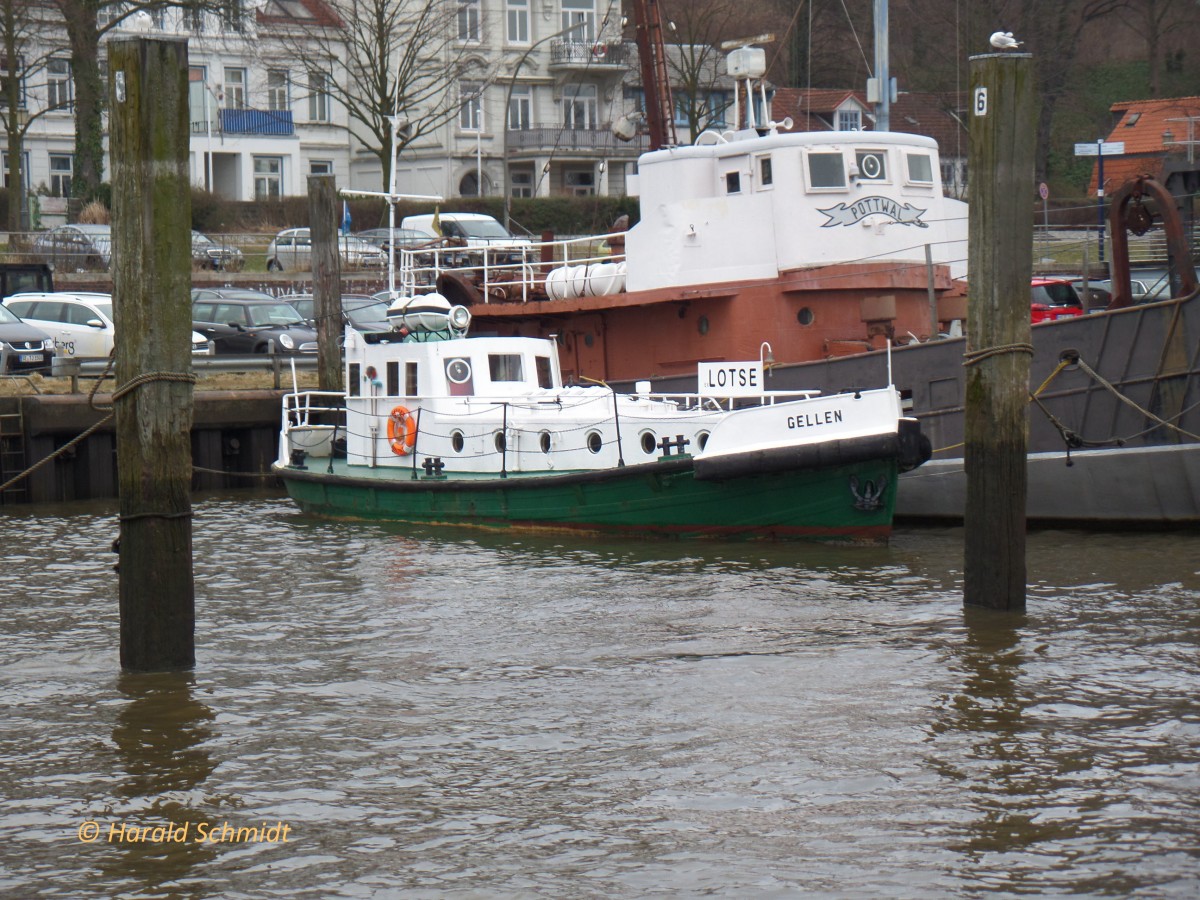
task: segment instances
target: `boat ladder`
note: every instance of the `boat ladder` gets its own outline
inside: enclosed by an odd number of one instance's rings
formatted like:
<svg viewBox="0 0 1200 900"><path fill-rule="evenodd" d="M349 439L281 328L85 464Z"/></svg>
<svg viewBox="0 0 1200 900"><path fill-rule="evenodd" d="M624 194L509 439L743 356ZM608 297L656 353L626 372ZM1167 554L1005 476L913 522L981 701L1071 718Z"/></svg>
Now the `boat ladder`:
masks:
<svg viewBox="0 0 1200 900"><path fill-rule="evenodd" d="M0 412L0 484L4 484L10 479L23 472L26 467L24 439L23 417L19 405L16 412ZM0 493L0 505L7 503L22 502L26 496L25 478Z"/></svg>

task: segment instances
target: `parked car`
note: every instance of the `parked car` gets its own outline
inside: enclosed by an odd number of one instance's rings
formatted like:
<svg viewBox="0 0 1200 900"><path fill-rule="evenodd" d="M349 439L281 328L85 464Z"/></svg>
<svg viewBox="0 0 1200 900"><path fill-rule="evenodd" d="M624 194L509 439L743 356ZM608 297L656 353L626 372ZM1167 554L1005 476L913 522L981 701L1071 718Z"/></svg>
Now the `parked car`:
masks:
<svg viewBox="0 0 1200 900"><path fill-rule="evenodd" d="M112 239L111 226L95 224L68 224L57 226L37 235L32 242L32 253L55 267L75 271L107 271L112 263Z"/></svg>
<svg viewBox="0 0 1200 900"><path fill-rule="evenodd" d="M1035 324L1067 317L1083 315L1084 311L1082 307L1079 294L1070 280L1059 278L1034 277L1031 284L1031 322Z"/></svg>
<svg viewBox="0 0 1200 900"><path fill-rule="evenodd" d="M378 245L386 250L393 246L397 249L413 249L427 245L437 239L417 230L400 228L390 229L385 227L370 229L358 232L355 235Z"/></svg>
<svg viewBox="0 0 1200 900"><path fill-rule="evenodd" d="M193 290L193 328L212 341L217 354L265 353L272 352L283 355L315 354L317 350L317 334L297 309L290 304L267 295L252 291L236 291L231 289L223 291ZM226 296L210 296L214 292Z"/></svg>
<svg viewBox="0 0 1200 900"><path fill-rule="evenodd" d="M192 255L193 267L197 268L236 272L241 271L244 267L245 261L243 253L239 248L218 243L202 233L192 230Z"/></svg>
<svg viewBox="0 0 1200 900"><path fill-rule="evenodd" d="M0 374L25 374L37 372L47 374L51 371L54 355L54 342L49 334L33 325L24 322L20 317L5 306L0 305Z"/></svg>
<svg viewBox="0 0 1200 900"><path fill-rule="evenodd" d="M392 330L392 324L387 317L387 304L365 295L343 294L341 298L344 321L360 332L369 333L387 332ZM282 296L278 299L291 303L315 329L315 299L312 294L294 294Z"/></svg>
<svg viewBox="0 0 1200 900"><path fill-rule="evenodd" d="M48 293L20 293L5 299L4 303L10 311L49 333L52 338L55 351L60 357L79 359L108 358L114 349L116 331L111 294L76 292L52 292ZM207 338L193 331L191 337L193 355L207 355L213 353Z"/></svg>
<svg viewBox="0 0 1200 900"><path fill-rule="evenodd" d="M310 228L294 228L282 231L269 243L266 255L268 271L306 271L312 269L312 253ZM342 266L348 268L385 268L387 264L387 254L380 246L355 235L339 235L338 240Z"/></svg>

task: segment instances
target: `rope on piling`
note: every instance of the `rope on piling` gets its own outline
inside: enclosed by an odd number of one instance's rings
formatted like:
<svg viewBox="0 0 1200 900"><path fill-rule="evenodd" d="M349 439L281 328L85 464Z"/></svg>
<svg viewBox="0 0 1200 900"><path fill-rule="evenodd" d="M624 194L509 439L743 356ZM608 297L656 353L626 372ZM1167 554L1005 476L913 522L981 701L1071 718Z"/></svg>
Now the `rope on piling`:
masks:
<svg viewBox="0 0 1200 900"><path fill-rule="evenodd" d="M992 357L1014 353L1025 353L1032 356L1034 352L1033 344L1026 342L1019 342L966 352L963 356L963 367L969 367Z"/></svg>
<svg viewBox="0 0 1200 900"><path fill-rule="evenodd" d="M0 493L10 488L71 449L113 419L113 407L109 405L97 405L94 400L100 384L109 374L114 358L110 355L108 365L89 394L89 405L92 409L109 413L91 426L56 450L22 472L0 485ZM149 372L137 376L113 392L112 397L114 401L131 392L143 384L155 381L166 381L195 383L197 377L192 373Z"/></svg>

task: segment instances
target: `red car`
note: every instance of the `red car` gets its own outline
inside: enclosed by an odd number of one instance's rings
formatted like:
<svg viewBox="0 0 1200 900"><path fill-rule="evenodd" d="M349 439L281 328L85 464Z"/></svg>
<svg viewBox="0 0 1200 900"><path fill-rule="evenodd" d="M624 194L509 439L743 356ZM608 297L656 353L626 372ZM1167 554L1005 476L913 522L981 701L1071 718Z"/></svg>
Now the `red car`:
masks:
<svg viewBox="0 0 1200 900"><path fill-rule="evenodd" d="M1075 286L1067 279L1034 277L1031 284L1031 322L1035 324L1058 319L1083 315L1082 301Z"/></svg>

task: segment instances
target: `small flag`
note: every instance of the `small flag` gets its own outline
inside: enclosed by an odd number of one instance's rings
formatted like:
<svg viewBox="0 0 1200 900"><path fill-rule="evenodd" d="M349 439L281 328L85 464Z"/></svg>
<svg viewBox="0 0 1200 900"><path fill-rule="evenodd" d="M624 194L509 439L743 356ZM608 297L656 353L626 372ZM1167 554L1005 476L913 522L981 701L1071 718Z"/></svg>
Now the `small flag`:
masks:
<svg viewBox="0 0 1200 900"><path fill-rule="evenodd" d="M351 231L351 215L348 206L348 202L344 200L343 203L343 216L341 224L341 231L343 235L349 235Z"/></svg>
<svg viewBox="0 0 1200 900"><path fill-rule="evenodd" d="M433 216L432 223L431 223L434 234L438 236L442 234L440 222L440 207L435 206L435 210Z"/></svg>

